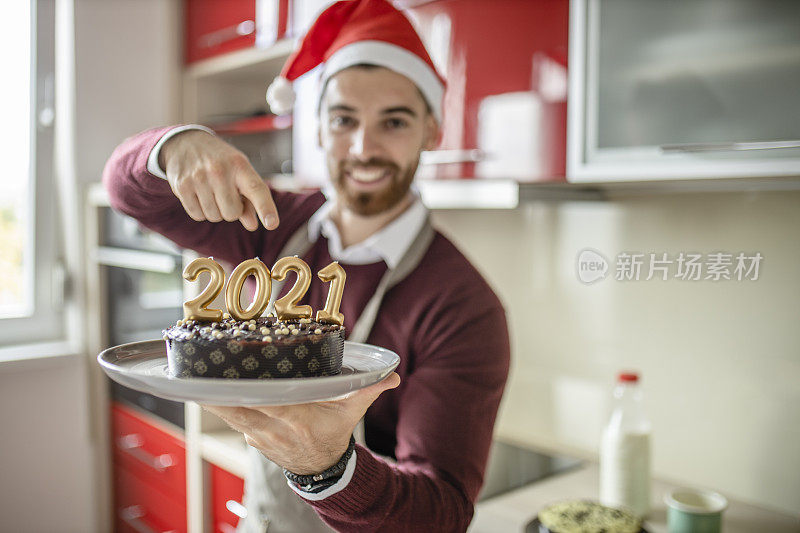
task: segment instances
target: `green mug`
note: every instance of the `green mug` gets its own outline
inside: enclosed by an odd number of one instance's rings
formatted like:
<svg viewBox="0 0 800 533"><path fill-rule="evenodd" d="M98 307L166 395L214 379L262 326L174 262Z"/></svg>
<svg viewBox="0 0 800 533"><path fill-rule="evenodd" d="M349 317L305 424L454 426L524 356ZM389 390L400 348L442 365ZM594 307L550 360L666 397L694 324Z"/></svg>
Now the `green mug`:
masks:
<svg viewBox="0 0 800 533"><path fill-rule="evenodd" d="M700 491L689 489L675 489L663 497L667 507L667 524L669 533L719 533L721 529L721 521L722 511L726 508L728 503L725 497L718 493L709 491Z"/></svg>

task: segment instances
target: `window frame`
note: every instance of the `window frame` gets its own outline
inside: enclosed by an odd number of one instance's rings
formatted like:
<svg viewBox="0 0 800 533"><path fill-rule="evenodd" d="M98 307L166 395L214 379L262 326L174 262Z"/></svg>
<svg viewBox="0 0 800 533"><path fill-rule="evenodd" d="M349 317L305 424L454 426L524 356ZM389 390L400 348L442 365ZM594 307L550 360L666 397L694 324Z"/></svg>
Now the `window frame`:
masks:
<svg viewBox="0 0 800 533"><path fill-rule="evenodd" d="M56 81L55 56L56 28L56 3L48 0L31 0L31 44L30 177L28 192L28 205L34 208L27 218L25 252L29 260L23 289L31 298L28 315L22 317L0 318L0 347L49 342L65 339L64 289L66 276L62 261L63 247L58 221L59 211L55 173L55 130L54 126Z"/></svg>

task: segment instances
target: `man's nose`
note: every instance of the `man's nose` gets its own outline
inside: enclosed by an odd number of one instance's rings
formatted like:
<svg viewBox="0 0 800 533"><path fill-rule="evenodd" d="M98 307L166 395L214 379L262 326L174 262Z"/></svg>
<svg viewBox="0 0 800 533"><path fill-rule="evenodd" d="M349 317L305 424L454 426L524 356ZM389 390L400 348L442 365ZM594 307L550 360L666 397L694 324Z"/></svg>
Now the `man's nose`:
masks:
<svg viewBox="0 0 800 533"><path fill-rule="evenodd" d="M364 161L368 160L374 157L378 157L382 155L381 150L381 145L374 131L364 125L353 132L353 136L350 148L350 155L355 158Z"/></svg>

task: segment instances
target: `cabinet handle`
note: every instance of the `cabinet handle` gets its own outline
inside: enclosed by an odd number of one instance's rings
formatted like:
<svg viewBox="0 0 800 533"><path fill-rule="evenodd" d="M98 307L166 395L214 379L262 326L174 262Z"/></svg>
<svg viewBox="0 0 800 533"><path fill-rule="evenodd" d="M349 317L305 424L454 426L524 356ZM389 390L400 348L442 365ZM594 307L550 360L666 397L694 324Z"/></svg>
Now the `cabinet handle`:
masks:
<svg viewBox="0 0 800 533"><path fill-rule="evenodd" d="M234 500L228 500L226 503L226 508L233 514L237 516L242 519L247 518L247 511L245 507L239 502Z"/></svg>
<svg viewBox="0 0 800 533"><path fill-rule="evenodd" d="M462 150L443 150L425 151L420 154L420 163L424 165L431 165L465 163L482 161L486 158L486 154L478 149L466 149Z"/></svg>
<svg viewBox="0 0 800 533"><path fill-rule="evenodd" d="M169 454L163 454L155 456L143 450L142 446L143 440L139 434L130 434L124 436L119 439L118 444L121 450L150 467L159 472L163 472L169 467L174 466L173 457Z"/></svg>
<svg viewBox="0 0 800 533"><path fill-rule="evenodd" d="M127 523L130 527L140 533L156 533L156 530L146 524L143 519L145 515L144 509L139 505L133 505L120 509L120 515L123 521ZM163 533L174 533L174 529L169 531Z"/></svg>
<svg viewBox="0 0 800 533"><path fill-rule="evenodd" d="M800 148L800 140L791 140L787 141L736 142L704 143L693 143L661 145L660 148L664 153L702 153L732 151L743 151L764 150L779 149Z"/></svg>
<svg viewBox="0 0 800 533"><path fill-rule="evenodd" d="M238 37L252 34L255 30L255 22L252 20L245 20L243 22L202 35L199 39L200 48L209 48L217 46L223 43L234 39Z"/></svg>

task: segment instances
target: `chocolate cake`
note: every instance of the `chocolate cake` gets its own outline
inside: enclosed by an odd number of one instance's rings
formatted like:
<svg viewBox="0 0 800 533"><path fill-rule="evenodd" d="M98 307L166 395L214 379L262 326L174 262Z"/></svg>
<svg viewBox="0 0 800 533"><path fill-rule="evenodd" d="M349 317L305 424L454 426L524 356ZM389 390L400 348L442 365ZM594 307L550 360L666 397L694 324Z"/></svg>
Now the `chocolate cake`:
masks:
<svg viewBox="0 0 800 533"><path fill-rule="evenodd" d="M193 320L181 320L164 332L167 349L169 372L174 377L203 377L241 379L258 379L315 377L339 374L341 370L344 344L344 327L333 324L322 323L306 318L281 321L272 316L242 321L235 320L226 313L220 322L204 322Z"/></svg>
<svg viewBox="0 0 800 533"><path fill-rule="evenodd" d="M642 531L641 521L632 514L624 510L607 507L593 501L568 501L551 505L538 513L539 531L545 533L634 533Z"/></svg>

